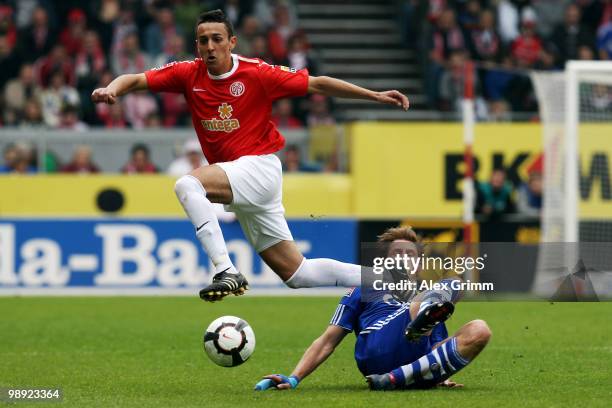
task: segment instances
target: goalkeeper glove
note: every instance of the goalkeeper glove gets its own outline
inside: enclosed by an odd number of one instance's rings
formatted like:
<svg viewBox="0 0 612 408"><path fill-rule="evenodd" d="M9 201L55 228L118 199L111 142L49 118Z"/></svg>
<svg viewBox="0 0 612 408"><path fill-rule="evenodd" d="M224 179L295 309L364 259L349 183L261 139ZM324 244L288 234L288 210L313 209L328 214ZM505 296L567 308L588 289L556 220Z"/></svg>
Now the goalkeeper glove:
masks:
<svg viewBox="0 0 612 408"><path fill-rule="evenodd" d="M280 374L275 374L266 376L260 381L256 384L254 389L258 391L266 390L271 388L282 389L293 389L297 387L300 381L298 377L294 375L288 377L284 375Z"/></svg>

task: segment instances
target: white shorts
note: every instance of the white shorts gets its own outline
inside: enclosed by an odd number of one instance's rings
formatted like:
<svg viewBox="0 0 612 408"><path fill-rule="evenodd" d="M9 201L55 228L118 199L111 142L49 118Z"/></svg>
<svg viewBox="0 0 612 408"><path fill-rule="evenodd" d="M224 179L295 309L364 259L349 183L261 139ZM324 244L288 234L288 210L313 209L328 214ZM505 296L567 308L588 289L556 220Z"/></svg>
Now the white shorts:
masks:
<svg viewBox="0 0 612 408"><path fill-rule="evenodd" d="M272 154L257 156L244 156L234 161L215 163L224 170L229 180L233 195L233 202L225 207L229 210L235 212L245 236L258 253L284 240L293 240L284 215L285 210L282 204L282 166L278 157Z"/></svg>

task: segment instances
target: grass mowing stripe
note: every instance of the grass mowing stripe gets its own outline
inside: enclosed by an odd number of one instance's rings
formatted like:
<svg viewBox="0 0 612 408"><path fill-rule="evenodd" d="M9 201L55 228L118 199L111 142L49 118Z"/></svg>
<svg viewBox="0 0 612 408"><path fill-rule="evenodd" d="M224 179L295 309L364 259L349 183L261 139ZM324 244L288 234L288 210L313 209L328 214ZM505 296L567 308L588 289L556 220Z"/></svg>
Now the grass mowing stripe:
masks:
<svg viewBox="0 0 612 408"><path fill-rule="evenodd" d="M477 360L453 378L467 386L463 389L376 393L368 391L353 359L354 336L348 336L330 359L294 391L256 393L251 389L262 375L277 372L289 374L305 349L325 328L336 308L338 298L250 297L246 296L212 304L202 303L199 299L163 297L55 298L0 298L0 386L61 386L64 391L64 406L139 406L156 407L179 406L223 406L241 404L252 406L286 406L293 403L309 403L321 406L345 406L427 404L437 406L538 406L606 406L612 396L609 384L612 373L611 324L612 303L465 302L460 304L448 324L450 333L469 320L482 317L494 331L490 345ZM236 315L248 321L254 329L257 340L256 352L248 362L236 368L220 368L208 361L202 349L202 335L208 324L220 315Z"/></svg>

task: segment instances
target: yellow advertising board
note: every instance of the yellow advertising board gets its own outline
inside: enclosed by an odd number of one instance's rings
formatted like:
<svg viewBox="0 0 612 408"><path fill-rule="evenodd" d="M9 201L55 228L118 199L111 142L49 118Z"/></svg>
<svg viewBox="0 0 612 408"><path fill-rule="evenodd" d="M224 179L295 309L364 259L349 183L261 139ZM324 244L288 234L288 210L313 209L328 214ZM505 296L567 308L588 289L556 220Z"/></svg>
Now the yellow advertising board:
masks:
<svg viewBox="0 0 612 408"><path fill-rule="evenodd" d="M460 219L462 212L461 188L464 168L462 125L458 123L439 124L427 123L388 123L364 122L349 126L350 154L350 174L287 174L284 179L284 203L288 217L313 218L324 217ZM112 175L83 176L64 175L42 176L0 176L0 216L81 216L102 214L98 205L101 192L114 189L123 196L123 205L117 216L184 216L173 192L174 178L161 175L126 176ZM526 180L527 169L540 157L542 146L541 127L537 124L478 124L476 128L474 150L476 174L479 180L487 180L493 167L504 166L511 180ZM580 157L581 174L580 209L582 218L612 218L612 193L610 183L610 160L612 156L612 124L590 124L581 126Z"/></svg>
<svg viewBox="0 0 612 408"><path fill-rule="evenodd" d="M389 217L460 218L462 213L461 188L463 173L463 131L461 123L435 124L397 123L364 123L353 124L351 131L351 159L353 183L354 213L361 217L374 217L382 215ZM511 179L518 181L526 179L528 169L542 154L542 137L540 124L507 124L478 124L475 129L474 154L477 180L487 180L494 167L503 166ZM610 186L610 160L612 156L612 124L587 124L580 127L580 165L581 169L580 216L584 218L612 218L612 198Z"/></svg>

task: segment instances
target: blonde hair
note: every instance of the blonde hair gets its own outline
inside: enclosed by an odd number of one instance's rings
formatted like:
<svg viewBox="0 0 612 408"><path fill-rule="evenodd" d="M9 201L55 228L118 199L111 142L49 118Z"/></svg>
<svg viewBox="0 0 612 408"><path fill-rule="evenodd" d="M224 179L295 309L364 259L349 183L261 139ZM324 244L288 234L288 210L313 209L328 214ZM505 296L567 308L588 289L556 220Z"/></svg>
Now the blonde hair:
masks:
<svg viewBox="0 0 612 408"><path fill-rule="evenodd" d="M392 227L385 230L382 234L378 236L378 243L392 242L398 240L403 240L410 241L416 243L420 243L420 238L412 228L413 227L407 226L409 227Z"/></svg>

